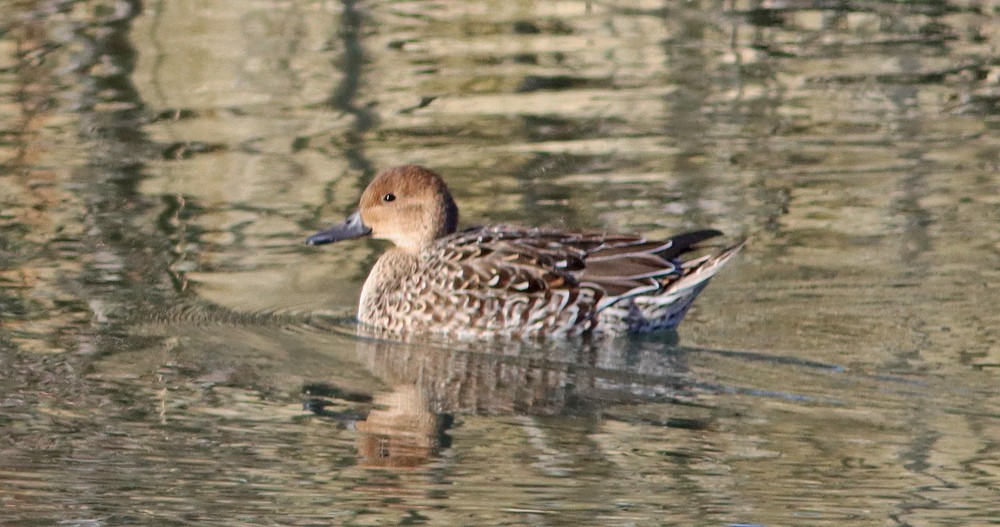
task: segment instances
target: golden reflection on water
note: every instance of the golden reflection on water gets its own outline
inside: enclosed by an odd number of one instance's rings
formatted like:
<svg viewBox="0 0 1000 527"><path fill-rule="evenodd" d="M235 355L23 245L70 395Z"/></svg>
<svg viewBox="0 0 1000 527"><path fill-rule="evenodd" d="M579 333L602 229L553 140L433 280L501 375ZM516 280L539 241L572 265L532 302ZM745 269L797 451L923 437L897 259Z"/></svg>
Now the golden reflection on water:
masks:
<svg viewBox="0 0 1000 527"><path fill-rule="evenodd" d="M0 428L0 516L13 523L174 524L535 524L596 525L725 524L990 524L998 516L997 298L1000 207L995 2L831 5L806 2L544 3L150 2L10 2L0 20ZM351 318L361 282L384 245L363 241L324 251L303 247L303 236L354 207L359 192L377 169L412 160L440 169L456 194L466 224L501 222L667 234L696 226L754 235L740 261L715 279L677 335L588 343L390 342L355 333Z"/></svg>
<svg viewBox="0 0 1000 527"><path fill-rule="evenodd" d="M374 400L376 407L371 410L364 420L357 423L356 428L358 432L357 445L358 453L366 466L385 467L409 467L418 466L427 462L437 453L439 445L439 417L431 412L423 395L417 387L402 385L394 388L392 392L379 394Z"/></svg>

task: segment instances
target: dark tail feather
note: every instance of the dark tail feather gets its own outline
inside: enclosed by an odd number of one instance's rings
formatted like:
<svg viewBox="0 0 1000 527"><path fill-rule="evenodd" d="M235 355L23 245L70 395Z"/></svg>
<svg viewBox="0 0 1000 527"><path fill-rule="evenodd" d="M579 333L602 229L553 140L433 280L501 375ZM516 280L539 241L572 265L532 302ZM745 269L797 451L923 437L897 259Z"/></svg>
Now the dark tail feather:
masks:
<svg viewBox="0 0 1000 527"><path fill-rule="evenodd" d="M672 261L687 252L697 249L695 245L708 239L723 235L721 231L710 229L695 231L679 234L670 238L671 246L656 254L666 259Z"/></svg>

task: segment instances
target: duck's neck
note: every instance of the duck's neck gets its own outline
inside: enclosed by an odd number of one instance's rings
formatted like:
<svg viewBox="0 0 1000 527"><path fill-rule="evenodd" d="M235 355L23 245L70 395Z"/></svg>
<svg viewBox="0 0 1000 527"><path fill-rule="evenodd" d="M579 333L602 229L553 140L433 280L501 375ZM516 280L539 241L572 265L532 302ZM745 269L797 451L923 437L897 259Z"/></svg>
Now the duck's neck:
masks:
<svg viewBox="0 0 1000 527"><path fill-rule="evenodd" d="M410 253L416 254L436 240L454 233L457 229L458 217L458 209L449 194L445 193L431 208L421 210L424 219L418 223L423 227L418 232L408 231L397 232L398 235L389 237L397 249Z"/></svg>

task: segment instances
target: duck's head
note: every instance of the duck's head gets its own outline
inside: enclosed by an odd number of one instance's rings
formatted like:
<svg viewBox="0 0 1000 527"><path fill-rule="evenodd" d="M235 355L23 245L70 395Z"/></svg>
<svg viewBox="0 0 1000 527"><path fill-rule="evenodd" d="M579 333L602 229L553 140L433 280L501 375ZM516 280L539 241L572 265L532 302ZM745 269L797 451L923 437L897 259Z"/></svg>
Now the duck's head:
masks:
<svg viewBox="0 0 1000 527"><path fill-rule="evenodd" d="M455 232L458 218L457 208L445 184L439 175L432 171L418 165L404 165L384 170L368 185L361 197L358 211L348 217L342 224L310 236L307 240L308 245L317 245L370 235L375 238L387 239L403 250L416 251L438 238Z"/></svg>

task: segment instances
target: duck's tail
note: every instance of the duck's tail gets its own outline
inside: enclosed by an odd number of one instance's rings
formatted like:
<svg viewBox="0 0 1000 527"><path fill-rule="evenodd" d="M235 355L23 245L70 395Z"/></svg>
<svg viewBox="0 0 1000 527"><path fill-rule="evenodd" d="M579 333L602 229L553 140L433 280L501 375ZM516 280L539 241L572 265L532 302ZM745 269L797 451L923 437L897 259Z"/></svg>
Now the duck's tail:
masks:
<svg viewBox="0 0 1000 527"><path fill-rule="evenodd" d="M685 262L675 261L680 269L680 276L674 275L663 279L664 287L656 293L636 296L619 303L600 313L601 321L597 327L626 326L629 332L645 332L662 329L674 328L682 321L696 298L708 284L711 278L747 244L748 239L744 239L718 253L706 255Z"/></svg>

